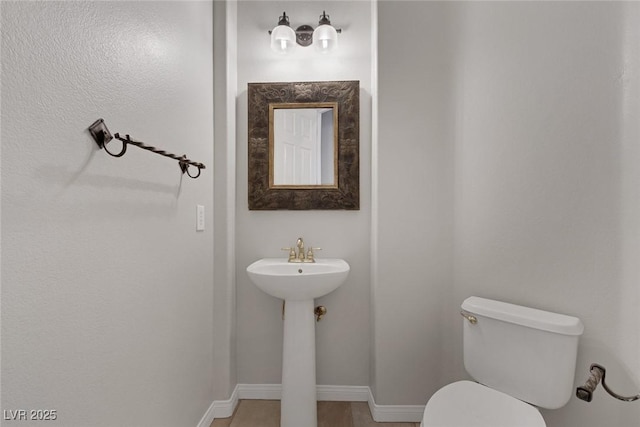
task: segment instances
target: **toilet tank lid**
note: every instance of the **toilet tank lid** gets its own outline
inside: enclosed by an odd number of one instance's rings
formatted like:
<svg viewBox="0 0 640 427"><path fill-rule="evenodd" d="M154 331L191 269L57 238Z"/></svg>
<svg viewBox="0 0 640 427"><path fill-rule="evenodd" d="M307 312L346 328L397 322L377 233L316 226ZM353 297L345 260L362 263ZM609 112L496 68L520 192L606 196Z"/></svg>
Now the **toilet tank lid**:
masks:
<svg viewBox="0 0 640 427"><path fill-rule="evenodd" d="M461 306L462 309L470 313L528 327L565 335L574 335L578 336L583 333L584 327L580 319L576 317L541 310L484 298L472 296L464 300Z"/></svg>

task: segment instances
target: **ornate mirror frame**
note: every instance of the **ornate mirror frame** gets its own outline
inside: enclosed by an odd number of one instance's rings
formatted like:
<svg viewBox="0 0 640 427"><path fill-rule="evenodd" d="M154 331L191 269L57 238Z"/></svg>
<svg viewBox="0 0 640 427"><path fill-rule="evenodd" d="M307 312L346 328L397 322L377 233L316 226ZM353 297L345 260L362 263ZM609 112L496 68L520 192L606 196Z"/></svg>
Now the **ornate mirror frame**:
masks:
<svg viewBox="0 0 640 427"><path fill-rule="evenodd" d="M329 81L324 82L254 83L248 83L248 201L250 210L275 210L279 209L300 210L359 210L359 81ZM338 182L336 187L329 188L323 187L286 188L270 187L270 127L269 112L271 104L318 103L320 102L336 102L338 106L337 143Z"/></svg>

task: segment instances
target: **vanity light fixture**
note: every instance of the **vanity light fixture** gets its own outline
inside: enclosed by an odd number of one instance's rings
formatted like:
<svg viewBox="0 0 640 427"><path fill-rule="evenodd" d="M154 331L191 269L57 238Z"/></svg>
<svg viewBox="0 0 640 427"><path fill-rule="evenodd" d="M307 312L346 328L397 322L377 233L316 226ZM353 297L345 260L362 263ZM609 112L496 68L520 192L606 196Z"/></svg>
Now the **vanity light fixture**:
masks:
<svg viewBox="0 0 640 427"><path fill-rule="evenodd" d="M271 49L278 53L285 54L295 48L296 34L294 30L290 26L289 19L284 11L283 14L279 19L278 25L270 32L271 36Z"/></svg>
<svg viewBox="0 0 640 427"><path fill-rule="evenodd" d="M278 24L273 30L269 31L271 38L271 46L272 50L278 53L285 54L294 50L297 44L305 47L314 44L319 52L326 53L336 48L338 40L337 34L341 33L341 29L337 29L332 26L328 16L324 10L316 29L309 25L301 25L294 31L290 26L289 19L285 11L279 18Z"/></svg>

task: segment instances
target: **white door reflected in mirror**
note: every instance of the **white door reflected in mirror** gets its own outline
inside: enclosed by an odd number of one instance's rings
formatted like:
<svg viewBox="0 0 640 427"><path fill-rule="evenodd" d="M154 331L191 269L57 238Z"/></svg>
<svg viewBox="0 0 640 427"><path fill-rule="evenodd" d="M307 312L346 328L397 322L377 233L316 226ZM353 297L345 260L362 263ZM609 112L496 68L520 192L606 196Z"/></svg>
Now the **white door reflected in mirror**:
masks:
<svg viewBox="0 0 640 427"><path fill-rule="evenodd" d="M276 104L271 106L271 132L272 138L270 142L271 155L270 170L270 184L274 187L312 187L319 186L328 187L337 186L336 172L337 154L336 144L337 140L337 105L333 103L315 103L311 104L288 104L282 107Z"/></svg>

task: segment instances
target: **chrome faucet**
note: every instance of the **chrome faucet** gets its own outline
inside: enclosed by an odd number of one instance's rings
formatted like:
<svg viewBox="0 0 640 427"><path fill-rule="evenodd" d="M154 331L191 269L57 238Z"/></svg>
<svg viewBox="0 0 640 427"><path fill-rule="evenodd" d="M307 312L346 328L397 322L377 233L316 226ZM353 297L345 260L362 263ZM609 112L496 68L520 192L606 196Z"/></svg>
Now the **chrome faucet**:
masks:
<svg viewBox="0 0 640 427"><path fill-rule="evenodd" d="M304 241L302 237L299 237L296 242L296 247L290 247L282 248L282 250L290 251L289 252L288 262L295 263L311 263L315 262L314 254L313 250L321 250L321 248L309 248L305 253Z"/></svg>

